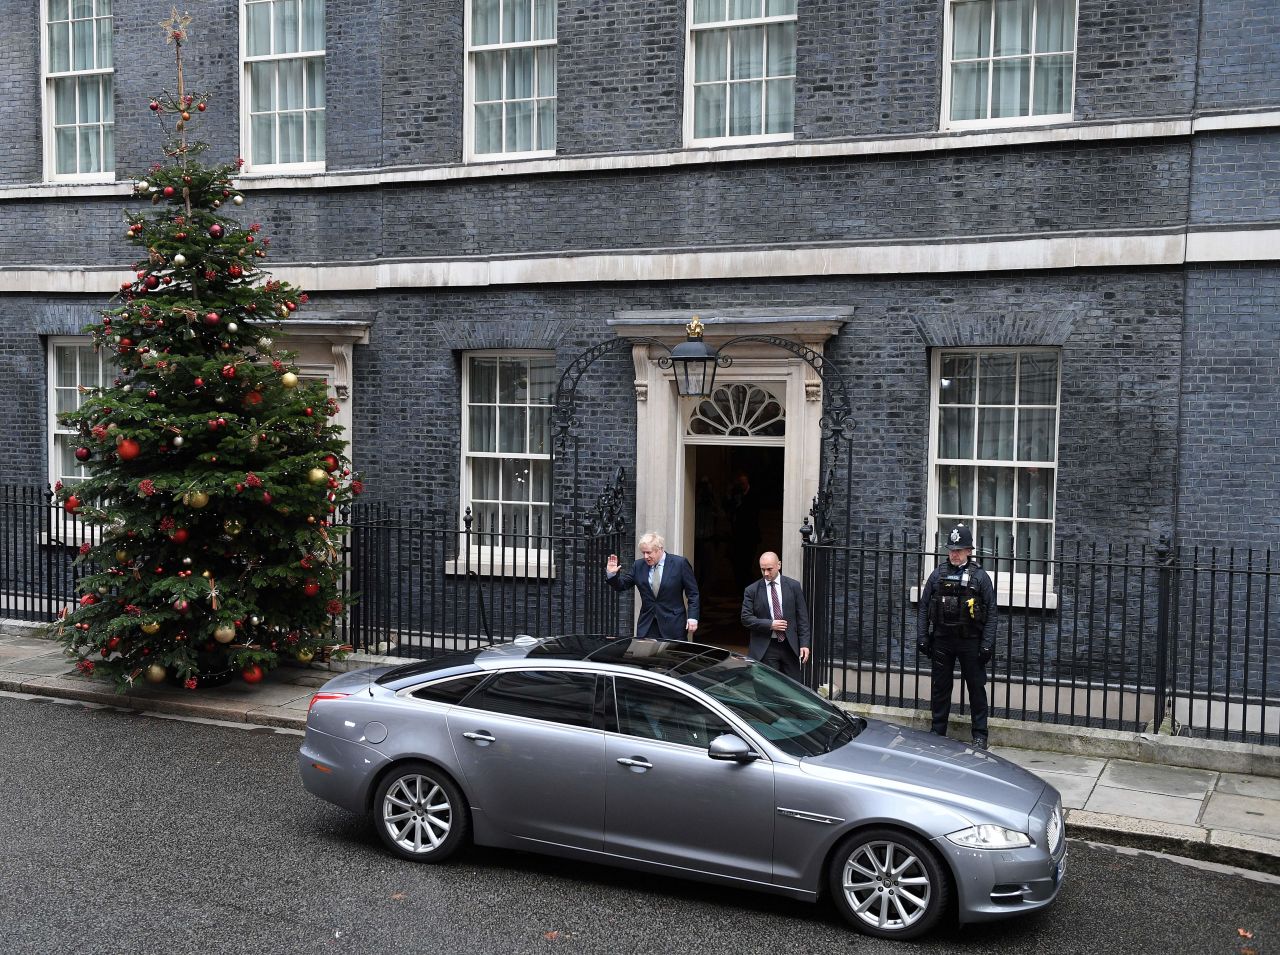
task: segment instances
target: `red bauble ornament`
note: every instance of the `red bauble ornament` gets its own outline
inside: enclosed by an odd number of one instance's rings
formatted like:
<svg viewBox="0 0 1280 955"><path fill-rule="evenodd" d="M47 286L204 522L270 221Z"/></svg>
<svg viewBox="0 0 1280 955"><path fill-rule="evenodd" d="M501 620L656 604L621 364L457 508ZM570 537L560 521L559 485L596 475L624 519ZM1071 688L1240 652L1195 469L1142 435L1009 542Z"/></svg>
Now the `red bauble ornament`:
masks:
<svg viewBox="0 0 1280 955"><path fill-rule="evenodd" d="M250 664L244 668L241 675L245 682L252 684L256 684L262 681L264 674L263 669L257 664Z"/></svg>
<svg viewBox="0 0 1280 955"><path fill-rule="evenodd" d="M129 438L125 438L118 443L116 447L116 453L122 461L127 461L135 459L140 453L141 449L139 444L136 440Z"/></svg>
<svg viewBox="0 0 1280 955"><path fill-rule="evenodd" d="M220 224L214 223L208 230L210 235L215 239L220 238L223 234L223 229Z"/></svg>
<svg viewBox="0 0 1280 955"><path fill-rule="evenodd" d="M211 311L204 316L205 323L212 326L218 324L221 320L219 314Z"/></svg>
<svg viewBox="0 0 1280 955"><path fill-rule="evenodd" d="M73 494L68 497L64 503L64 509L69 513L75 513L81 504L80 498Z"/></svg>
<svg viewBox="0 0 1280 955"><path fill-rule="evenodd" d="M324 456L323 461L325 467L327 471L332 472L336 471L339 466L339 460L333 454L328 454Z"/></svg>
<svg viewBox="0 0 1280 955"><path fill-rule="evenodd" d="M77 447L74 453L77 460L82 461L88 460L91 455L91 450L86 447Z"/></svg>
<svg viewBox="0 0 1280 955"><path fill-rule="evenodd" d="M159 279L153 275L147 275L144 279L144 285L150 289L154 289L158 287L159 283Z"/></svg>
<svg viewBox="0 0 1280 955"><path fill-rule="evenodd" d="M206 103L202 102L197 105L197 110L201 112L205 111L207 107Z"/></svg>
<svg viewBox="0 0 1280 955"><path fill-rule="evenodd" d="M198 377L195 378L193 383L195 387L199 388L204 386L204 382L202 378Z"/></svg>
<svg viewBox="0 0 1280 955"><path fill-rule="evenodd" d="M269 505L272 501L272 497L270 493L264 491L262 495L262 503Z"/></svg>
<svg viewBox="0 0 1280 955"><path fill-rule="evenodd" d="M171 535L171 539L174 543L181 544L186 543L189 538L189 532L184 528L176 528Z"/></svg>
<svg viewBox="0 0 1280 955"><path fill-rule="evenodd" d="M161 105L157 100L152 100L149 104L149 108L153 111L157 111L157 112L161 109Z"/></svg>
<svg viewBox="0 0 1280 955"><path fill-rule="evenodd" d="M221 374L225 379L233 379L236 375L236 367L232 364L227 364L222 367Z"/></svg>
<svg viewBox="0 0 1280 955"><path fill-rule="evenodd" d="M320 585L314 580L307 580L303 588L304 594L309 597L316 597L320 592Z"/></svg>
<svg viewBox="0 0 1280 955"><path fill-rule="evenodd" d="M170 198L174 196L176 191L173 186L165 186L163 190L163 194L166 198Z"/></svg>
<svg viewBox="0 0 1280 955"><path fill-rule="evenodd" d="M154 389L148 390L148 398L153 399L157 397L157 393Z"/></svg>

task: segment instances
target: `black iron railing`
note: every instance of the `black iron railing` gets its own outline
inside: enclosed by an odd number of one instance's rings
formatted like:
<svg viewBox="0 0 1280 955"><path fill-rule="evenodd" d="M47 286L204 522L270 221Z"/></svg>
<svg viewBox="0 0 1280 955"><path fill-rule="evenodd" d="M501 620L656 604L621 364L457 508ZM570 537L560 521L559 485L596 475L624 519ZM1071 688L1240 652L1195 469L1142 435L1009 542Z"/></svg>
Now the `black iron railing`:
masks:
<svg viewBox="0 0 1280 955"><path fill-rule="evenodd" d="M1032 721L1190 735L1280 745L1280 584L1270 551L1224 548L1109 547L1059 540L1052 555L1034 559L997 556L980 560L994 582L1001 603L988 692L993 716ZM918 590L941 557L917 536L880 537L866 534L853 544L805 544L805 583L815 626L814 684L825 685L836 698L897 707L928 708L930 668L916 653ZM957 699L964 712L963 690L957 680Z"/></svg>

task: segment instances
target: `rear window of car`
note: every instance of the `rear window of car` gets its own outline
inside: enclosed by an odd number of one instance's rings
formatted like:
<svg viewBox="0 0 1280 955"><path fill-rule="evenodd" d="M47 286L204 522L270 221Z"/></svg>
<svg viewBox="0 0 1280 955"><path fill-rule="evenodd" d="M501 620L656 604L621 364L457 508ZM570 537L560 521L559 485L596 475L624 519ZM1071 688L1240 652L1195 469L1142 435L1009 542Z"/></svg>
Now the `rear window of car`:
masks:
<svg viewBox="0 0 1280 955"><path fill-rule="evenodd" d="M379 676L375 682L382 686L416 677L428 677L430 674L455 669L460 669L474 664L475 660L481 649L474 649L443 654L426 660L415 661L398 666Z"/></svg>
<svg viewBox="0 0 1280 955"><path fill-rule="evenodd" d="M411 695L417 699L454 704L460 703L464 699L484 680L487 674L480 672L461 677L437 681L413 691Z"/></svg>

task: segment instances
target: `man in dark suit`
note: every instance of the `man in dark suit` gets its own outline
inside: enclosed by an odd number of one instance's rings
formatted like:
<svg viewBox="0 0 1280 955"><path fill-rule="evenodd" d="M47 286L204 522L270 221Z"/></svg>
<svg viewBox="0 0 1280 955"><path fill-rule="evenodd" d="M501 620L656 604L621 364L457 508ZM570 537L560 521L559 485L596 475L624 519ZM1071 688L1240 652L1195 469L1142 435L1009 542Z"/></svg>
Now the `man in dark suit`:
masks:
<svg viewBox="0 0 1280 955"><path fill-rule="evenodd" d="M642 557L635 562L630 572L622 572L617 555L609 554L606 565L607 583L615 590L620 592L634 586L639 594L640 609L636 630L637 637L670 640L686 639L696 631L700 612L698 587L691 566L683 556L665 553L665 540L653 531L640 537L639 546Z"/></svg>
<svg viewBox="0 0 1280 955"><path fill-rule="evenodd" d="M798 581L780 574L780 558L773 551L760 555L759 566L762 578L746 586L740 620L750 633L749 656L770 666L796 681L801 681L801 667L810 657L810 620L801 585Z"/></svg>

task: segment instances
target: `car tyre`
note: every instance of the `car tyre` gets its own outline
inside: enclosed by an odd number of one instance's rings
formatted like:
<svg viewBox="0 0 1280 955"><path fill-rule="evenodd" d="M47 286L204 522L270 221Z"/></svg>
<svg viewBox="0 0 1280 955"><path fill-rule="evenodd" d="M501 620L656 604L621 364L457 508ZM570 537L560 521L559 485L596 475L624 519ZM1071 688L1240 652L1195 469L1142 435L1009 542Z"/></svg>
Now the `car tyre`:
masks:
<svg viewBox="0 0 1280 955"><path fill-rule="evenodd" d="M918 837L894 829L873 829L853 834L839 848L832 858L827 879L832 898L845 919L862 932L879 938L910 939L925 935L935 927L949 905L951 889L948 873L932 849Z"/></svg>
<svg viewBox="0 0 1280 955"><path fill-rule="evenodd" d="M373 803L374 824L380 838L395 855L414 861L432 863L442 862L454 854L465 844L470 832L470 818L462 793L448 776L436 768L423 763L408 763L395 768L380 782Z"/></svg>

